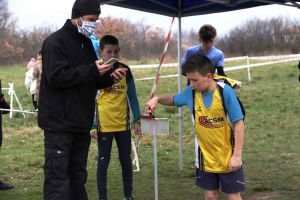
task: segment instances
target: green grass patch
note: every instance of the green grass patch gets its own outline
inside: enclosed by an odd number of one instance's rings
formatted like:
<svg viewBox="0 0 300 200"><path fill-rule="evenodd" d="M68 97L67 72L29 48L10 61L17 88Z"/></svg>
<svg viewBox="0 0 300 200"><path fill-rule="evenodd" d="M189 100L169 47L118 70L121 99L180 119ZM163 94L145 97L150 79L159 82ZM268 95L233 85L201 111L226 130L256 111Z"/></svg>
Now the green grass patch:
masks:
<svg viewBox="0 0 300 200"><path fill-rule="evenodd" d="M228 76L243 82L243 88L236 91L246 109L245 132L245 141L243 153L243 164L247 189L242 194L243 199L250 200L265 199L280 200L284 199L291 200L299 198L300 173L299 167L300 159L300 148L299 141L300 131L299 118L300 108L299 103L300 85L298 81L299 72L296 61L291 63L278 64L251 68L251 82L248 81L247 69L227 72ZM44 154L43 139L43 132L37 125L37 121L34 115L27 114L25 120L22 114L14 113L11 120L8 115L3 115L4 142L0 154L0 180L16 185L14 189L6 191L0 191L0 200L42 200ZM159 105L155 113L155 117L167 117L170 121L170 136L158 136L157 140L158 156L159 199L166 200L181 200L185 199L192 200L203 199L203 191L194 185L195 168L194 163L194 132L190 119L190 114L187 108L183 107L183 133L184 155L184 171L179 170L178 110L174 107L167 107ZM153 144L151 135L144 135L139 150L140 172L134 172L134 188L133 195L135 199L146 200L154 200ZM2 81L2 87L8 87L8 82L14 83L14 89L24 110L33 110L31 96L24 86L26 67L16 66L7 68L0 68L0 77ZM121 168L119 163L117 149L114 144L108 174L108 193L109 199L116 200L123 198L123 192L121 174ZM90 200L98 199L96 184L97 142L93 139L89 150L88 169L89 175L86 186ZM174 94L178 91L177 77L172 78L160 79L155 94L159 95ZM154 80L136 82L141 111L145 110L145 104L149 98ZM156 69L131 69L135 78L152 77L156 75ZM163 68L160 76L178 73L176 68ZM186 78L182 78L182 87L185 88ZM16 102L14 102L14 109L18 109ZM6 98L8 92L4 91ZM224 194L220 199L225 199Z"/></svg>

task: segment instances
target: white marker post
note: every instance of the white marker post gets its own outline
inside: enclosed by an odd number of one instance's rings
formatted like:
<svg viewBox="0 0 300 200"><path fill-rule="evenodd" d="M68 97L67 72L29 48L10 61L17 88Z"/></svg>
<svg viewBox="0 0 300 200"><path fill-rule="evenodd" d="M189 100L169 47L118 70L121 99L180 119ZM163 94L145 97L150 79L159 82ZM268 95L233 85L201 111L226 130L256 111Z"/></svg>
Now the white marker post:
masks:
<svg viewBox="0 0 300 200"><path fill-rule="evenodd" d="M21 105L13 88L14 88L13 85L13 83L9 83L9 88L2 88L2 90L8 90L8 94L10 97L10 118L12 118L12 112L21 112L23 115L25 119L25 114L23 113L29 113L26 111L23 112L22 106ZM19 106L20 110L15 110L11 109L13 108L13 98L14 96Z"/></svg>
<svg viewBox="0 0 300 200"><path fill-rule="evenodd" d="M154 148L154 176L155 196L155 200L158 200L158 182L157 163L157 144L156 140L157 140L156 136L159 135L169 135L169 119L165 118L151 118L153 117L147 118L142 118L141 116L141 130L142 134L153 134Z"/></svg>

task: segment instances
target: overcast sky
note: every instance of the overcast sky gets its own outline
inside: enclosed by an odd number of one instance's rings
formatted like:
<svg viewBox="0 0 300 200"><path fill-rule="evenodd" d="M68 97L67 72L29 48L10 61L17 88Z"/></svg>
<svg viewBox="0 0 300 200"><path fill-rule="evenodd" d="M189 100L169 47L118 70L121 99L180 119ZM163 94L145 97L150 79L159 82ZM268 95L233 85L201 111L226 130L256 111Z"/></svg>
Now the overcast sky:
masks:
<svg viewBox="0 0 300 200"><path fill-rule="evenodd" d="M182 18L182 30L190 30L192 27L196 32L204 24L211 24L216 28L219 35L225 34L230 30L246 21L255 17L264 19L280 15L281 16L285 16L293 18L298 18L300 21L300 11L299 9L286 6L272 5L268 6L264 6L236 11L198 16L188 17ZM44 23L51 24L60 27L64 24L65 20L71 18L71 11L74 0L8 0L9 8L10 12L12 12L14 16L18 18L18 23L21 28L29 28L35 25L38 26ZM164 28L166 31L169 29L171 21L171 17L138 11L106 5L101 6L102 13L99 17L108 16L127 18L133 22L136 22L143 18L146 24ZM174 20L173 30L177 30L177 19Z"/></svg>

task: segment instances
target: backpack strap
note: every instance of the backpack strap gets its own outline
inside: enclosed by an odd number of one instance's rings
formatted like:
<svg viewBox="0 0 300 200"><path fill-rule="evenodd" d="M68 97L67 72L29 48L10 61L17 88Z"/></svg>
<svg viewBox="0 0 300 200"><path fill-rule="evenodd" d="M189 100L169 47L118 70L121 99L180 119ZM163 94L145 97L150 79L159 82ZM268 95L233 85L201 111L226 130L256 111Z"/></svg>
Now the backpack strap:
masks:
<svg viewBox="0 0 300 200"><path fill-rule="evenodd" d="M224 109L225 114L227 115L227 111L225 106L224 95L223 91L225 86L225 83L219 82L217 82L217 87L220 94L222 100L222 104ZM241 109L242 113L244 117L243 120L245 120L245 110L243 105L239 98L236 96L237 99Z"/></svg>
<svg viewBox="0 0 300 200"><path fill-rule="evenodd" d="M196 90L192 89L192 93L193 103L193 113L192 114L195 122L195 91Z"/></svg>
<svg viewBox="0 0 300 200"><path fill-rule="evenodd" d="M225 86L225 83L221 82L217 82L217 88L221 97L221 99L223 107L225 114L226 117L227 115L227 110L225 106L224 95L223 91Z"/></svg>

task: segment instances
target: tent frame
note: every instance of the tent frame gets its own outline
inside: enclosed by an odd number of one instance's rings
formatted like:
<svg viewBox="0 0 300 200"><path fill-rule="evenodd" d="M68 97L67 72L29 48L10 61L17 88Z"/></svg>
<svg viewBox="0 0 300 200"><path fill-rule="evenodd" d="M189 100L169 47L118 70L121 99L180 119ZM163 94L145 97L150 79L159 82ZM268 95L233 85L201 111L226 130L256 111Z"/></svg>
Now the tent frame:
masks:
<svg viewBox="0 0 300 200"><path fill-rule="evenodd" d="M181 66L182 44L181 19L183 17L199 15L216 13L239 10L249 8L266 5L275 4L293 7L300 8L300 4L293 0L237 0L197 0L199 1L191 0L125 0L97 0L101 5L106 4L120 7L142 11L152 13L178 18L178 83L178 93L182 92L182 77L179 75L182 74ZM180 166L180 170L183 170L183 137L182 133L183 117L182 108L178 108L179 132L179 146Z"/></svg>

